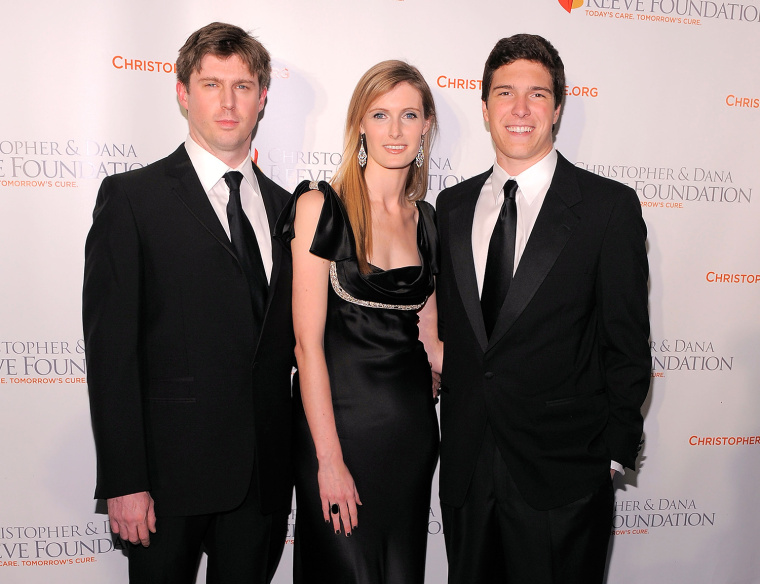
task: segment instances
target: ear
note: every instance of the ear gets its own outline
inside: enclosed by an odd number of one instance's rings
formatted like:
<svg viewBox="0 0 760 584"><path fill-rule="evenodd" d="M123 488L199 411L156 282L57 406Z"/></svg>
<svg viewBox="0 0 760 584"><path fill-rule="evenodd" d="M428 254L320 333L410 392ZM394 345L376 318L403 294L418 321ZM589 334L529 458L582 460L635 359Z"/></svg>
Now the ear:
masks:
<svg viewBox="0 0 760 584"><path fill-rule="evenodd" d="M183 108L188 109L188 105L187 96L188 92L186 86L181 82L177 80L176 86L176 90L179 102Z"/></svg>
<svg viewBox="0 0 760 584"><path fill-rule="evenodd" d="M481 99L483 117L486 123L490 122L489 121L487 105L487 102Z"/></svg>
<svg viewBox="0 0 760 584"><path fill-rule="evenodd" d="M258 108L259 112L263 109L266 102L266 98L268 93L268 87L267 89L266 87L261 90L259 98L259 106Z"/></svg>
<svg viewBox="0 0 760 584"><path fill-rule="evenodd" d="M556 109L553 118L553 124L557 124L556 123L559 117L561 108L561 105L558 105Z"/></svg>
<svg viewBox="0 0 760 584"><path fill-rule="evenodd" d="M424 123L422 132L423 136L428 132L431 126L431 122L430 118L426 118Z"/></svg>

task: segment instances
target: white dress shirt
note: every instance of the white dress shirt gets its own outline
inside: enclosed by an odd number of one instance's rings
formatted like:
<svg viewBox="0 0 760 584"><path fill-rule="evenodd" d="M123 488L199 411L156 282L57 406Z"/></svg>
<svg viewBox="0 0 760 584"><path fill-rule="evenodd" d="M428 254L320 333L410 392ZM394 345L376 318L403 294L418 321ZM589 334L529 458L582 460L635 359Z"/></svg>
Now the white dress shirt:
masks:
<svg viewBox="0 0 760 584"><path fill-rule="evenodd" d="M554 148L544 158L515 177L511 176L494 161L493 171L482 188L476 205L473 222L472 239L473 256L479 294L482 293L483 282L490 239L504 199L504 184L511 178L517 182L518 188L515 198L517 214L514 267L516 271L552 180L557 162L557 152Z"/></svg>
<svg viewBox="0 0 760 584"><path fill-rule="evenodd" d="M513 178L494 161L493 171L482 187L475 209L472 233L472 247L479 295L482 291L489 244L504 198L504 185L508 179L514 179L519 186L515 197L517 214L514 267L513 276L516 271L544 201L554 175L558 158L556 150L552 149L544 158ZM609 467L624 475L624 469L621 464L613 460Z"/></svg>
<svg viewBox="0 0 760 584"><path fill-rule="evenodd" d="M188 135L185 142L186 150L203 188L229 239L230 236L229 223L226 210L229 199L229 189L224 179L224 173L233 170L241 172L244 178L240 187L241 202L244 213L249 220L256 236L267 278L270 282L272 267L272 241L265 208L259 185L252 167L251 159L247 157L238 167L233 169L199 145Z"/></svg>

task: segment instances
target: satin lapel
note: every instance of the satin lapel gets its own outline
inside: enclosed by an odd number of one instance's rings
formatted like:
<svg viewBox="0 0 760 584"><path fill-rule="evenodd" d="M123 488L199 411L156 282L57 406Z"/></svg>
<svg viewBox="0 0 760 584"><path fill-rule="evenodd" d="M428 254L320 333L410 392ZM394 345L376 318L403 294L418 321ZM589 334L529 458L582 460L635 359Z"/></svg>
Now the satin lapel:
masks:
<svg viewBox="0 0 760 584"><path fill-rule="evenodd" d="M167 158L167 174L173 184L174 191L193 216L202 224L237 261L237 257L225 232L201 184L183 145Z"/></svg>
<svg viewBox="0 0 760 584"><path fill-rule="evenodd" d="M552 268L581 218L571 208L583 199L574 174L574 167L559 154L557 165L553 179L515 274L488 344L490 350L505 334L524 310Z"/></svg>
<svg viewBox="0 0 760 584"><path fill-rule="evenodd" d="M259 169L256 164L252 162L255 175L256 175L267 216L267 220L269 225L270 239L274 231L276 221L282 208L282 204L278 201L269 184L268 180ZM269 286L269 292L265 308L265 319L269 309L280 272L280 265L282 261L282 246L279 242L272 239L271 247L272 249L272 271Z"/></svg>
<svg viewBox="0 0 760 584"><path fill-rule="evenodd" d="M491 172L490 170L475 178L472 185L472 190L462 196L457 205L451 209L449 216L451 239L450 245L453 268L458 290L473 330L484 352L488 343L480 302L472 248L472 232L475 207L482 187Z"/></svg>

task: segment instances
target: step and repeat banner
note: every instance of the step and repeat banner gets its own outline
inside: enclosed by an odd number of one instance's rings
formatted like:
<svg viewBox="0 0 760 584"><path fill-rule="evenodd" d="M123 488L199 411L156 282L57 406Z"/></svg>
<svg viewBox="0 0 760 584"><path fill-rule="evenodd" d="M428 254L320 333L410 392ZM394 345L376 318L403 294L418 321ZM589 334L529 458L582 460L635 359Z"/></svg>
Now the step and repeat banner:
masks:
<svg viewBox="0 0 760 584"><path fill-rule="evenodd" d="M615 584L688 582L716 584L746 584L760 582L758 482L760 478L760 116L760 3L756 0L732 2L691 0L230 0L226 2L41 0L29 3L4 3L0 51L4 78L0 112L0 450L0 581L9 584L126 582L126 557L110 535L106 515L92 498L95 476L80 315L83 249L98 186L104 177L146 165L174 150L186 137L187 124L175 95L175 58L189 33L214 20L236 23L258 37L273 55L272 85L251 153L265 173L290 191L301 179L330 180L341 158L344 117L353 86L366 69L383 59L401 58L420 68L434 92L442 130L432 152L428 198L492 165L494 150L481 114L480 91L483 62L497 39L524 31L543 35L557 47L567 67L566 101L557 134L557 148L577 165L635 188L649 229L652 380L639 470L618 478L608 581ZM427 583L444 583L447 571L436 485L430 508ZM274 582L290 583L295 503L283 559Z"/></svg>

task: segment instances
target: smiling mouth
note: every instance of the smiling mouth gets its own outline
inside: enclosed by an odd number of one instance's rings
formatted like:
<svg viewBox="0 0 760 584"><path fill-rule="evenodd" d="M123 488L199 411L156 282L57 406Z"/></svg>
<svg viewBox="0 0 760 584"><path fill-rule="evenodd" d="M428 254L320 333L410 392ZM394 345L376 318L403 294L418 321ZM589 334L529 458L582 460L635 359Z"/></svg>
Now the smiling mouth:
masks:
<svg viewBox="0 0 760 584"><path fill-rule="evenodd" d="M398 153L406 149L406 145L384 145L384 148L392 152Z"/></svg>
<svg viewBox="0 0 760 584"><path fill-rule="evenodd" d="M521 126L507 126L506 129L510 132L522 134L529 133L533 131L534 129L533 127Z"/></svg>

